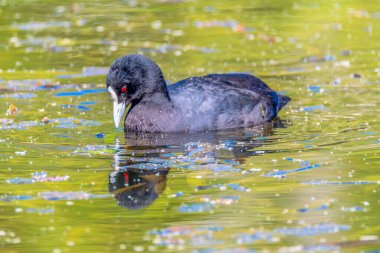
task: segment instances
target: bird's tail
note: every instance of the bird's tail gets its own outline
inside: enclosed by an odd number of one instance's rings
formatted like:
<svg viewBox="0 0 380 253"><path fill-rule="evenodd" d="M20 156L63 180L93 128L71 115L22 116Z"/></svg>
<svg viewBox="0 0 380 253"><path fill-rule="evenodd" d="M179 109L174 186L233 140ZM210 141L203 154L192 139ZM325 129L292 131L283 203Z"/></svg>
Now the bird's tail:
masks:
<svg viewBox="0 0 380 253"><path fill-rule="evenodd" d="M280 94L276 92L272 91L271 94L272 97L274 102L276 105L276 112L279 112L291 99L290 97L283 95Z"/></svg>

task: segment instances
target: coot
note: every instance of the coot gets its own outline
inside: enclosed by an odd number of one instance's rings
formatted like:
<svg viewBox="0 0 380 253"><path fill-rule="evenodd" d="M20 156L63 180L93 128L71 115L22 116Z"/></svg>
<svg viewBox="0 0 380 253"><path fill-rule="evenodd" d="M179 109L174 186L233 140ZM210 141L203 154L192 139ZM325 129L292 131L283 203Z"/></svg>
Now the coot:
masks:
<svg viewBox="0 0 380 253"><path fill-rule="evenodd" d="M132 132L174 132L197 131L225 129L243 127L248 127L268 122L275 118L279 110L290 101L289 97L277 93L271 89L261 80L251 75L239 73L223 74L211 74L199 77L191 77L180 81L172 85L167 86L164 77L160 68L155 62L148 58L137 54L122 56L113 62L108 73L106 83L109 92L113 100L114 125L118 128L127 106L131 105L125 119L125 131Z"/></svg>

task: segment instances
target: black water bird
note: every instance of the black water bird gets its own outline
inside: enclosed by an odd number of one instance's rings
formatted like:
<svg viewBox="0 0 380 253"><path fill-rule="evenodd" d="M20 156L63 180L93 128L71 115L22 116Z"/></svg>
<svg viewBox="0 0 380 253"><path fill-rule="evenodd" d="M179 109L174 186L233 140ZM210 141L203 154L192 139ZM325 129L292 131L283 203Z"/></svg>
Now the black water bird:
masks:
<svg viewBox="0 0 380 253"><path fill-rule="evenodd" d="M261 80L251 75L239 73L225 74L211 74L199 77L191 77L180 81L172 85L167 86L160 67L152 60L141 55L134 54L121 57L113 62L108 73L106 84L113 101L113 112L115 125L118 129L126 108L130 104L131 106L125 118L125 131L130 132L179 132L213 130L255 126L268 122L277 117L279 110L289 102L290 98L273 91Z"/></svg>

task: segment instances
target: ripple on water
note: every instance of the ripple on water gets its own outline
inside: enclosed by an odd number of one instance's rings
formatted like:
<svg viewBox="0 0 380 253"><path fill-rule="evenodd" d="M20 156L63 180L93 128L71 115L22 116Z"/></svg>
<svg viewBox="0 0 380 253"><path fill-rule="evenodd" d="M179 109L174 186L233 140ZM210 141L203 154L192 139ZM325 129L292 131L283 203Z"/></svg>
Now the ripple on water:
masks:
<svg viewBox="0 0 380 253"><path fill-rule="evenodd" d="M277 177L282 178L286 176L287 174L292 173L299 172L303 171L310 170L320 167L320 164L313 164L315 165L310 165L295 169L291 170L276 171L272 172L265 173L264 176L269 177Z"/></svg>
<svg viewBox="0 0 380 253"><path fill-rule="evenodd" d="M22 99L29 99L37 97L37 95L33 93L14 93L10 94L2 94L1 93L0 98L5 98Z"/></svg>
<svg viewBox="0 0 380 253"><path fill-rule="evenodd" d="M192 203L188 204L184 204L177 208L178 212L185 213L194 213L209 212L213 210L213 206L211 204L207 203Z"/></svg>
<svg viewBox="0 0 380 253"><path fill-rule="evenodd" d="M12 184L29 184L39 182L62 182L67 181L70 177L66 175L64 176L57 176L49 177L46 172L35 172L31 174L31 178L11 178L6 180L7 183Z"/></svg>
<svg viewBox="0 0 380 253"><path fill-rule="evenodd" d="M360 180L356 181L339 181L321 180L310 180L312 181L307 181L303 182L303 184L316 185L364 185L375 184L379 184L379 182L369 181L364 181Z"/></svg>
<svg viewBox="0 0 380 253"><path fill-rule="evenodd" d="M52 123L54 128L73 128L85 126L90 127L96 126L100 126L101 122L97 121L82 119L74 118L71 117L67 118L57 118L49 119L49 120L45 122L33 120L29 121L26 121L14 122L13 119L0 119L0 130L9 130L13 129L18 130L24 130L30 127L34 127L47 125Z"/></svg>
<svg viewBox="0 0 380 253"><path fill-rule="evenodd" d="M279 228L275 229L274 232L282 235L299 236L312 236L322 234L337 233L341 231L351 230L351 226L347 225L338 224L330 223L320 223L322 224L318 224L304 227L299 227Z"/></svg>
<svg viewBox="0 0 380 253"><path fill-rule="evenodd" d="M374 240L378 240L379 147L378 98L380 69L377 65L380 34L379 7L372 1L309 1L248 1L194 1L172 0L140 1L93 1L37 1L43 5L28 1L0 1L2 18L0 44L5 54L0 71L0 187L1 218L0 231L0 251L29 251L34 248L56 252L79 251L119 252L183 252L202 253L303 252L376 251ZM162 67L168 78L203 75L209 72L254 71L279 93L289 95L293 100L278 114L282 121L256 128L199 133L165 134L133 137L127 134L120 144L114 138L123 139L123 133L112 129L112 104L104 84L110 61L124 52L150 54ZM149 195L156 201L132 211L121 204L122 197L138 200ZM18 106L18 114L4 115L11 102ZM293 180L277 180L290 175ZM190 9L191 17L182 19ZM207 109L203 103L199 109Z"/></svg>
<svg viewBox="0 0 380 253"><path fill-rule="evenodd" d="M257 251L251 249L237 248L228 248L214 249L210 248L212 249L201 249L192 251L192 253L256 253Z"/></svg>
<svg viewBox="0 0 380 253"><path fill-rule="evenodd" d="M113 195L111 194L94 194L86 192L81 191L75 192L65 192L53 191L50 191L46 192L41 192L38 194L42 199L54 201L61 200L85 200L89 199L106 198L113 197Z"/></svg>
<svg viewBox="0 0 380 253"><path fill-rule="evenodd" d="M165 229L157 230L151 230L147 233L152 236L152 241L155 245L164 246L186 245L190 245L208 247L214 245L223 245L223 240L216 238L213 233L223 231L223 227L217 226L171 226Z"/></svg>

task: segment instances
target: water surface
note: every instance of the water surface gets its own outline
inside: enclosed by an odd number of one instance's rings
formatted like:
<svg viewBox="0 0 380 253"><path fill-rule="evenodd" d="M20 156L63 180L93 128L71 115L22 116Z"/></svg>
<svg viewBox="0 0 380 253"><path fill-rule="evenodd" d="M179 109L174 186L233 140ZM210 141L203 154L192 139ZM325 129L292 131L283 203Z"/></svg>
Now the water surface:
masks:
<svg viewBox="0 0 380 253"><path fill-rule="evenodd" d="M380 248L379 184L380 146L379 124L380 64L380 2L346 1L196 1L90 1L55 3L48 1L0 1L0 213L0 252L293 252L377 252ZM247 72L260 77L274 89L291 97L292 101L281 111L279 120L264 126L226 131L182 134L124 134L113 128L111 102L104 83L108 67L116 57L130 53L143 53L159 63L169 84L189 76L223 72Z"/></svg>

